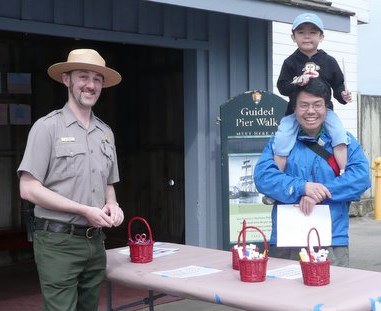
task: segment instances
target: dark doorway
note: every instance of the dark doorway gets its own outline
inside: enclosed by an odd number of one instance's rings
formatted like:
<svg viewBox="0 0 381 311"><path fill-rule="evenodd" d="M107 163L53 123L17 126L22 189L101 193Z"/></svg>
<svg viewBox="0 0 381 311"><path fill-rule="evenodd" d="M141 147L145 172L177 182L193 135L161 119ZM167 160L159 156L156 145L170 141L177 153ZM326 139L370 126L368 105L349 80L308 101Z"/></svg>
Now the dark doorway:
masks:
<svg viewBox="0 0 381 311"><path fill-rule="evenodd" d="M150 223L155 241L184 242L184 178L183 101L183 52L179 50L153 47L70 39L8 32L1 32L0 55L2 90L0 97L0 104L20 103L30 105L32 123L52 110L62 108L67 97L66 88L48 77L46 70L53 63L65 61L69 51L75 48L96 48L106 60L108 66L122 73L123 80L119 86L104 90L94 110L96 115L113 128L116 139L121 182L116 185L118 199L125 212L126 220L121 227L107 231L108 239L107 247L124 246L127 241L127 223L130 218L137 215L143 217ZM11 193L10 202L0 201L0 211L10 214L8 219L0 229L22 229L23 223L20 210L21 204L18 194L18 181L15 173L21 159L30 125L19 125L8 124L0 125L3 144L0 148L0 164L5 161L11 165L10 173L0 171L0 180L9 180L6 187L1 189L1 195ZM8 72L31 73L32 94L9 94L6 83Z"/></svg>

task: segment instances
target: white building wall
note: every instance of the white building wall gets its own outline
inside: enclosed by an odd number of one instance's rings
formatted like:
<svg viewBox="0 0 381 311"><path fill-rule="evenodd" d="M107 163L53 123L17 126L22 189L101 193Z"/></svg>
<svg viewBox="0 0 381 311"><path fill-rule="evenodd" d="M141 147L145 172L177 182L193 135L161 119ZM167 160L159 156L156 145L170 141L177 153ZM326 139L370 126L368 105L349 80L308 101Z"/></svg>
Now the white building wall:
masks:
<svg viewBox="0 0 381 311"><path fill-rule="evenodd" d="M381 44L379 38L381 27L381 0L370 0L370 11L369 24L359 25L358 30L358 51L359 55L358 66L359 92L362 95L374 95L381 96L381 78L377 69L381 67L381 60L380 56Z"/></svg>
<svg viewBox="0 0 381 311"><path fill-rule="evenodd" d="M332 6L350 11L355 12L358 21L364 23L368 23L370 18L370 0L336 0L332 1Z"/></svg>
<svg viewBox="0 0 381 311"><path fill-rule="evenodd" d="M358 136L357 121L357 104L358 82L357 74L358 68L358 34L357 32L358 22L357 13L364 22L369 18L369 0L340 0L338 1L333 1L333 6L351 11L356 12L355 16L351 17L351 31L348 33L326 30L324 41L318 46L334 57L335 57L343 71L343 62L344 64L347 87L352 93L353 101L346 105L341 105L334 99L334 109L341 119L346 129L356 137ZM273 45L273 83L274 87L273 92L279 95L276 84L284 59L294 52L297 47L291 38L291 24L273 22L273 31L272 35Z"/></svg>

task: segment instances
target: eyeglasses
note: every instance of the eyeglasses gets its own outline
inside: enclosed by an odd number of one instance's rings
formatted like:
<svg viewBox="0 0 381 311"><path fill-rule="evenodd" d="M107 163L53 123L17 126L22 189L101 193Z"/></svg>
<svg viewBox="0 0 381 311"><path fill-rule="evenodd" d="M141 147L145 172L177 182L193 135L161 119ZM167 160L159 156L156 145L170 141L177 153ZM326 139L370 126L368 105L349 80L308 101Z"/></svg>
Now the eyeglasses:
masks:
<svg viewBox="0 0 381 311"><path fill-rule="evenodd" d="M305 111L309 109L310 108L314 109L315 111L319 111L323 109L325 106L325 104L323 103L315 103L311 104L304 103L300 104L297 104L297 108L303 111Z"/></svg>

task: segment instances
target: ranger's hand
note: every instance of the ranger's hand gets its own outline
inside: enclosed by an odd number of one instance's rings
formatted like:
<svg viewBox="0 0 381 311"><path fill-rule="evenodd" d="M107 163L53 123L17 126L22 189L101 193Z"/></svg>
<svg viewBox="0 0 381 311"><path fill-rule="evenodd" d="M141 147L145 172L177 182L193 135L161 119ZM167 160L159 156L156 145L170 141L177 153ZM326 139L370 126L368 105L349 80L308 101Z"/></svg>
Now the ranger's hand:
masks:
<svg viewBox="0 0 381 311"><path fill-rule="evenodd" d="M104 210L97 207L87 206L87 207L83 215L85 216L91 225L97 228L106 227L112 227L114 223L112 219Z"/></svg>
<svg viewBox="0 0 381 311"><path fill-rule="evenodd" d="M116 202L108 202L103 208L103 210L106 214L110 216L110 217L113 222L113 226L118 226L123 222L124 218L124 213L122 209L120 208L118 203Z"/></svg>

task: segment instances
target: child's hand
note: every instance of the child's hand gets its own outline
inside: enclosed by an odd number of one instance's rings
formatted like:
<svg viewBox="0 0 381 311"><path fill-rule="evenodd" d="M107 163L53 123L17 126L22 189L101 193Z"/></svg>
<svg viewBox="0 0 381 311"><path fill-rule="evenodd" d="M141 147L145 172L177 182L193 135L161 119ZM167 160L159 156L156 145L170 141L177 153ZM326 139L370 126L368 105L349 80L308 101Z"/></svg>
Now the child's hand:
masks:
<svg viewBox="0 0 381 311"><path fill-rule="evenodd" d="M302 74L304 75L294 77L292 83L294 84L298 84L296 85L302 86L306 85L309 81L311 77L310 75L306 75Z"/></svg>
<svg viewBox="0 0 381 311"><path fill-rule="evenodd" d="M311 75L305 74L304 73L301 77L301 80L299 84L300 86L304 86L304 85L308 84L309 81L311 77Z"/></svg>
<svg viewBox="0 0 381 311"><path fill-rule="evenodd" d="M342 97L345 102L348 103L352 101L352 99L351 92L347 90L343 91L342 90L341 95Z"/></svg>

